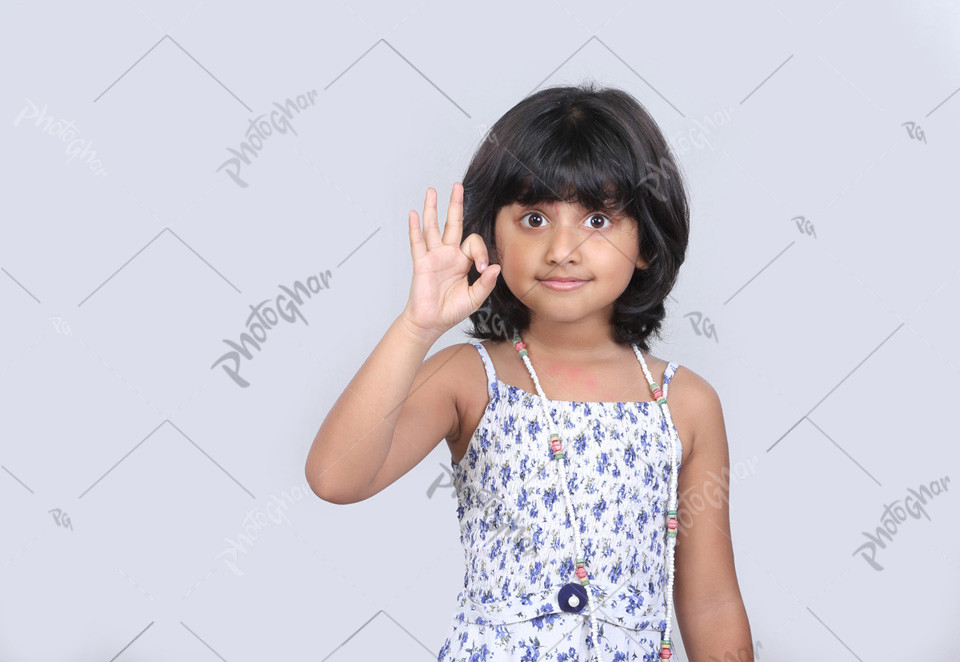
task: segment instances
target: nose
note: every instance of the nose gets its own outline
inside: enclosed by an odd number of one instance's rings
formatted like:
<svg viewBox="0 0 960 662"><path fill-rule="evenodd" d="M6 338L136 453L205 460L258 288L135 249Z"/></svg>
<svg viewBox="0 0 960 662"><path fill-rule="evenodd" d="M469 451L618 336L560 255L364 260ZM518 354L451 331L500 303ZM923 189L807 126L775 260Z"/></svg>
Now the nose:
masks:
<svg viewBox="0 0 960 662"><path fill-rule="evenodd" d="M579 232L579 228L574 224L556 223L551 229L548 240L546 259L549 264L554 265L569 263L580 263L580 247L589 235Z"/></svg>

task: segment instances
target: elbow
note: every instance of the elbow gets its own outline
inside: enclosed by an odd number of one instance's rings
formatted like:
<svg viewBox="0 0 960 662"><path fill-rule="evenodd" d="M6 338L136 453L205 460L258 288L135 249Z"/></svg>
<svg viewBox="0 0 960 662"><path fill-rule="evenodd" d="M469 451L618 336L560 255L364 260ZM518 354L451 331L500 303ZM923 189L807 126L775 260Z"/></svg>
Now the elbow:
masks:
<svg viewBox="0 0 960 662"><path fill-rule="evenodd" d="M319 499L328 503L339 505L346 505L358 502L358 500L332 488L329 484L322 481L319 477L323 472L312 466L309 460L305 467L305 477L310 488Z"/></svg>
<svg viewBox="0 0 960 662"><path fill-rule="evenodd" d="M335 494L320 493L314 492L321 500L331 504L340 505L347 505L358 502L357 500L349 498L342 497Z"/></svg>
<svg viewBox="0 0 960 662"><path fill-rule="evenodd" d="M305 466L305 478L310 488L317 497L324 501L331 501L325 489L326 487L320 480L321 471L308 459Z"/></svg>
<svg viewBox="0 0 960 662"><path fill-rule="evenodd" d="M315 491L315 494L322 500L328 503L338 505L347 505L355 503L360 500L341 495L335 492L319 492Z"/></svg>

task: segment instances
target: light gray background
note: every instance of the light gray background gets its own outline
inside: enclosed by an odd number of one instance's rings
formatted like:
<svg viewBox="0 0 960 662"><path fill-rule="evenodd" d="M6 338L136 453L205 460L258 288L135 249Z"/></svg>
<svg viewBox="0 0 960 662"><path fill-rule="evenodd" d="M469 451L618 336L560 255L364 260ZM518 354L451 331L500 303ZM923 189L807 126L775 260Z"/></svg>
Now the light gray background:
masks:
<svg viewBox="0 0 960 662"><path fill-rule="evenodd" d="M652 350L705 376L721 395L730 445L732 530L738 572L759 660L953 660L960 635L957 484L926 503L927 516L887 522L896 535L876 556L881 572L854 551L882 524L884 507L945 476L957 479L958 293L956 185L960 116L960 11L956 2L823 1L520 3L305 3L135 2L5 3L0 28L3 57L3 218L0 233L0 505L0 660L434 660L449 625L464 573L445 443L396 484L364 503L341 507L318 500L304 484L305 455L326 412L406 302L411 272L406 215L433 185L444 207L487 127L526 94L549 85L590 79L625 88L644 103L673 143L691 188L692 232L687 262L670 302L666 340ZM262 346L239 364L244 387L214 363L247 331L252 308L313 277L315 287L293 322L275 319ZM294 132L269 135L239 185L219 168L246 138L251 120L314 90L313 102L291 120ZM455 328L434 349L465 340Z"/></svg>

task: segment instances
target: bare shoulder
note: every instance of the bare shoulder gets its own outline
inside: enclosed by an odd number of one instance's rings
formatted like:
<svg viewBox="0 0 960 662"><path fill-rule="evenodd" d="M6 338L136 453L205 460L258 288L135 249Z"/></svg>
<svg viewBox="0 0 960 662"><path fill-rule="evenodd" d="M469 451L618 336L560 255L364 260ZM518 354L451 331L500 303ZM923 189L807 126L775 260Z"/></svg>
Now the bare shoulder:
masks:
<svg viewBox="0 0 960 662"><path fill-rule="evenodd" d="M513 347L504 341L486 340L482 341L473 340L447 348L456 353L450 362L451 372L455 381L456 406L459 423L457 434L447 438L453 462L458 464L465 454L490 402L487 373L480 352L474 345L479 344L485 349L490 359L494 372L500 380L499 369L505 365L505 347Z"/></svg>
<svg viewBox="0 0 960 662"><path fill-rule="evenodd" d="M704 431L715 430L723 425L722 410L719 395L711 384L702 376L682 363L671 379L668 391L668 403L672 410L676 409L681 415L687 439L692 453L699 437L704 437ZM675 421L680 434L680 421Z"/></svg>
<svg viewBox="0 0 960 662"><path fill-rule="evenodd" d="M446 437L452 453L456 456L456 447L465 435L468 440L480 419L474 415L477 410L482 411L486 406L489 398L486 386L486 371L479 353L474 345L477 341L452 344L436 353L443 366L444 378L453 396L459 423L456 433ZM467 430L473 418L477 418L472 428Z"/></svg>

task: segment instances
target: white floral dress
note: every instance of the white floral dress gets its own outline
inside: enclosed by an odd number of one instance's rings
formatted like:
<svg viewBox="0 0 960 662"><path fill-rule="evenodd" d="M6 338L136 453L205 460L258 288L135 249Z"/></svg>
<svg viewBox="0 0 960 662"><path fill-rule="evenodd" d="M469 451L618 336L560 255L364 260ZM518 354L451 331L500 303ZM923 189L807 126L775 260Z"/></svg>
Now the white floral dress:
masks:
<svg viewBox="0 0 960 662"><path fill-rule="evenodd" d="M665 525L671 463L668 423L657 402L607 402L547 401L552 421L546 426L538 395L499 381L484 345L474 342L487 372L489 402L460 464L452 464L466 571L453 620L437 662L529 660L565 662L592 662L594 642L586 606L578 613L560 609L558 589L576 579L574 541L554 462L567 461L568 485L577 517L590 583L585 587L597 613L601 660L657 660L665 626L667 577ZM564 459L554 460L546 439L555 429L560 435L566 453ZM678 363L668 363L661 386L665 398ZM677 446L678 472L683 447Z"/></svg>

